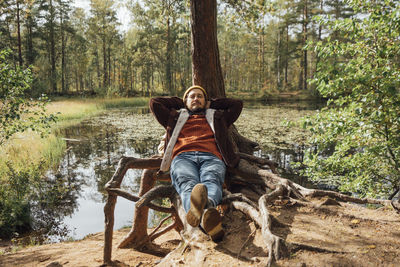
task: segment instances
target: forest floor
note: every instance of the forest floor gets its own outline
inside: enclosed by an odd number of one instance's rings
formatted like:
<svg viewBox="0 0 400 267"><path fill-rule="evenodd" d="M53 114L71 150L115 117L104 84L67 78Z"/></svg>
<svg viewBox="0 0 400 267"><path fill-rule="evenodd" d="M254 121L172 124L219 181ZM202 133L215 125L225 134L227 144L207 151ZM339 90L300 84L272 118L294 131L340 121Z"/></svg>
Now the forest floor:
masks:
<svg viewBox="0 0 400 267"><path fill-rule="evenodd" d="M302 244L323 249L326 251L310 251L302 249L291 253L290 257L276 262L278 266L400 266L400 216L388 208L372 209L360 206L343 203L339 206L325 206L319 209L286 205L285 202L277 202L270 209L275 217L284 224L278 228L273 228L274 233L291 243ZM262 240L260 230L239 211L229 212L224 216L223 223L226 233L223 241L217 244L211 242L205 256L199 257L195 250L187 249L182 253L182 257L175 262L175 266L264 266L268 255ZM98 266L102 265L103 249L103 232L88 236L80 241L67 242L22 248L16 251L6 244L0 245L0 266ZM154 266L160 263L162 256L128 249L117 249L116 245L130 229L122 229L114 233L113 255L114 266ZM160 253L167 253L179 246L180 238L178 232L172 231L154 240Z"/></svg>

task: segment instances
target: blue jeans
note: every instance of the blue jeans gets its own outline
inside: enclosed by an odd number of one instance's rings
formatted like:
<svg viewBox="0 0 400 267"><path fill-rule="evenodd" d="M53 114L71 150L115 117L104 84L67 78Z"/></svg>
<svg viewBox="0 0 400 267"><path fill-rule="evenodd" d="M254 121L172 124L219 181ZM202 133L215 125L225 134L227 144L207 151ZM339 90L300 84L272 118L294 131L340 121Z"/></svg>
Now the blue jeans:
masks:
<svg viewBox="0 0 400 267"><path fill-rule="evenodd" d="M188 212L190 208L190 195L194 186L200 183L206 185L208 192L208 198L214 207L220 203L222 199L222 186L224 182L226 167L224 162L212 153L194 151L192 152L185 152L181 153L174 158L171 164L170 171L172 183L182 200L185 211Z"/></svg>

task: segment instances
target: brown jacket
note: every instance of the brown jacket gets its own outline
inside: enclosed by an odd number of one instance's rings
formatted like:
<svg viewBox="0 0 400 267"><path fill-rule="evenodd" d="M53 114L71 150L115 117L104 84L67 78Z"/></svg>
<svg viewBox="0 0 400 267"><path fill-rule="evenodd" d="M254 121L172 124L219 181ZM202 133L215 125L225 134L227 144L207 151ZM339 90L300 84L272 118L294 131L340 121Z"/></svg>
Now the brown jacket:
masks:
<svg viewBox="0 0 400 267"><path fill-rule="evenodd" d="M239 161L239 156L234 152L233 147L228 136L228 128L236 121L240 114L243 106L243 104L241 100L226 98L220 98L216 99L211 99L210 108L215 110L214 119L215 139L218 147L226 165L231 168L235 167ZM166 130L167 135L166 138L165 147L166 147L170 139L178 118L179 114L178 110L185 107L183 100L177 97L159 97L150 99L150 108L158 121Z"/></svg>

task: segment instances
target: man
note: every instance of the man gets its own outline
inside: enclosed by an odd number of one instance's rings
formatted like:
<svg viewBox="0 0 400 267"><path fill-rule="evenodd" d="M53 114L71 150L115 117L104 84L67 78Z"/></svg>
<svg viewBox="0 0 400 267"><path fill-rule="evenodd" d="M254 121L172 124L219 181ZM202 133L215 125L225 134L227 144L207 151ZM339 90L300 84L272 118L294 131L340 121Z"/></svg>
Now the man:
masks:
<svg viewBox="0 0 400 267"><path fill-rule="evenodd" d="M221 240L224 234L222 227L220 213L214 208L222 201L222 186L225 178L226 166L233 168L238 164L239 157L234 151L228 136L228 129L240 115L243 105L241 100L223 98L208 100L206 91L201 86L192 86L184 92L183 100L177 97L167 97L151 98L150 107L157 120L166 130L165 149L160 171L164 172L170 170L172 183L181 198L186 212L186 220L193 227L201 226L208 235L215 241Z"/></svg>

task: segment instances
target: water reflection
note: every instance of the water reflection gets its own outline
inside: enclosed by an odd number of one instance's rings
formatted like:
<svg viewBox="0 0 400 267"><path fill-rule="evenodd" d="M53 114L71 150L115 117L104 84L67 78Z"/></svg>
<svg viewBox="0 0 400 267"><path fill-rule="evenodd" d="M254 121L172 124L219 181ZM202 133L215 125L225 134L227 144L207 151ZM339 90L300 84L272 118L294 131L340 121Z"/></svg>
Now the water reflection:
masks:
<svg viewBox="0 0 400 267"><path fill-rule="evenodd" d="M147 157L154 154L156 150L157 143L153 141L138 142L132 139L121 138L121 130L111 125L98 123L102 121L103 115L75 126L69 127L60 131L59 135L66 139L67 145L67 150L64 158L61 163L56 175L65 179L69 179L73 178L79 181L79 189L69 193L76 195L75 202L70 206L74 212L70 212L70 216L66 217L64 221L70 231L69 238L79 239L90 233L103 231L104 223L103 207L107 196L104 187L105 183L110 180L114 172L119 159L123 155L138 157ZM132 219L133 213L133 203L119 197L116 208L116 229L129 225ZM129 170L124 178L123 188L134 193L139 192L141 170ZM127 116L125 112L122 116Z"/></svg>
<svg viewBox="0 0 400 267"><path fill-rule="evenodd" d="M304 177L298 175L299 171L293 167L293 163L302 162L304 157L304 152L306 148L304 145L296 145L291 149L274 149L264 148L259 150L254 153L257 156L264 158L268 158L278 164L278 168L282 177L287 178L303 186L310 188L315 188L315 185Z"/></svg>
<svg viewBox="0 0 400 267"><path fill-rule="evenodd" d="M32 227L33 231L30 236L31 240L37 243L42 243L48 241L48 240L53 241L67 237L69 231L67 225L63 223L65 216L71 215L77 207L78 193L80 189L80 182L73 176L64 176L47 174L47 177L42 180L32 196L30 200L31 206L30 210L32 219Z"/></svg>

